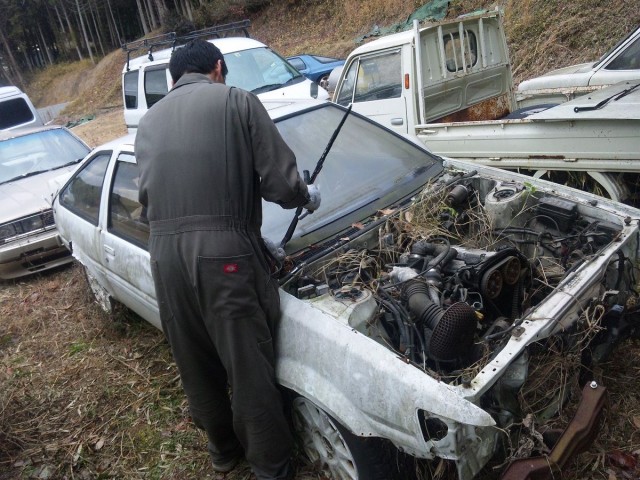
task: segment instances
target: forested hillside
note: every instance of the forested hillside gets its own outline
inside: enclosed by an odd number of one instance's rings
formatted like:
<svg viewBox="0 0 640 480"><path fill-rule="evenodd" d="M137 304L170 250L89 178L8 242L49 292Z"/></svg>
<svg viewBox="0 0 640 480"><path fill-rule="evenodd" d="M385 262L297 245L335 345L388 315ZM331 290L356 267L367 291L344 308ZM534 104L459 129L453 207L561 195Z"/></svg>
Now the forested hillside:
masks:
<svg viewBox="0 0 640 480"><path fill-rule="evenodd" d="M170 31L183 31L246 18L252 19L251 34L285 56L304 52L343 57L356 46L356 39L369 31L376 25L382 27L403 20L417 8L428 2L412 0L105 0L0 0L0 42L3 67L0 71L0 82L23 85L38 106L76 100L75 114L99 113L99 109L121 104L119 78L125 55L119 48L121 42ZM448 18L483 8L502 8L505 13L505 24L516 82L552 69L578 62L595 60L640 23L640 11L636 0L599 1L595 0L502 0L497 2L477 0L450 0Z"/></svg>

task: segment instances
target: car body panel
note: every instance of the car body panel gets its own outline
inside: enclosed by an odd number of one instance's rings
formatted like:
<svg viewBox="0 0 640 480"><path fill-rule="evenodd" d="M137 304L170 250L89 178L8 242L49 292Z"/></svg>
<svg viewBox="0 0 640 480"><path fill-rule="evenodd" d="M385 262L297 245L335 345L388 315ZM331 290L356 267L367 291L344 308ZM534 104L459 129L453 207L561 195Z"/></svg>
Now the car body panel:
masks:
<svg viewBox="0 0 640 480"><path fill-rule="evenodd" d="M276 347L276 374L279 383L314 402L357 436L386 438L403 451L422 459L443 458L455 461L461 480L472 479L493 455L503 426L498 424L499 414L487 408L487 398L496 388L517 390L527 378L529 346L551 335L571 331L585 307L614 279L620 252L633 263L638 256L639 210L535 178L450 159L439 159L430 155L415 139L406 139L352 112L335 142L319 180L325 211L321 209L303 219L291 243L287 245L291 265L280 281L281 316ZM342 290L330 290L329 285L312 284L317 293L306 298L297 282L332 264L334 253L380 248L391 218L409 219L408 207L422 195L419 190L435 181L447 185L466 176L477 179L477 192L491 208L494 221L504 226L527 226L532 218L519 220L517 213L533 210L525 202L538 201L532 194L568 203L593 224L607 226L607 240L589 260L576 265L543 299L522 313L495 354L466 381L454 384L444 380L388 345L392 340L378 330L374 321L381 309L376 293L347 280ZM86 269L115 300L120 301L160 329L160 324L147 252L142 247L111 233L107 215L111 179L120 153L133 153L130 139L123 144L111 143L113 151L102 191L99 225L92 226L55 200L54 209L60 231ZM321 140L345 113L344 108L331 104L302 105L294 102L275 102L267 107L282 134L298 157L300 169L312 167L317 160L317 151L325 147ZM384 157L391 163L401 160L393 169L407 168L411 182L402 175L392 178L391 185L385 184L387 172L379 179L375 156L380 144L395 144L397 158ZM263 235L276 241L286 228L291 211L275 214L273 208L265 203ZM422 427L431 420L445 426L442 435L434 435ZM380 186L380 192L372 191L369 199L357 188L369 181ZM477 265L476 253L456 247L471 259L467 265ZM350 162L361 164L360 170L344 170ZM309 133L313 127L325 130L316 138ZM360 145L366 156L360 158L353 145ZM413 170L415 161L425 167ZM512 195L516 184L520 185L519 193Z"/></svg>
<svg viewBox="0 0 640 480"><path fill-rule="evenodd" d="M320 84L320 82L324 77L328 77L331 72L336 68L344 65L344 60L308 54L301 54L295 56L287 57L287 60L304 75L310 80ZM328 85L325 81L323 86L325 89Z"/></svg>

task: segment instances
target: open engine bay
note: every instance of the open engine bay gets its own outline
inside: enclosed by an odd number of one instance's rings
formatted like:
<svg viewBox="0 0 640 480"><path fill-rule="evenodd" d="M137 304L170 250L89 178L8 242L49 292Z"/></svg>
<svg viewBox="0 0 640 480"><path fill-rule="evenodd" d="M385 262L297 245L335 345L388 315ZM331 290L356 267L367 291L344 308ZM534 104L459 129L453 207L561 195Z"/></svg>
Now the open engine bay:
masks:
<svg viewBox="0 0 640 480"><path fill-rule="evenodd" d="M399 358L455 390L458 395L488 411L500 429L509 427L529 413L547 421L571 398L573 385L563 388L546 368L551 361L571 359L576 370L562 380L568 384L591 380L590 366L607 355L618 341L636 328L637 303L636 265L631 261L638 246L636 227L630 229L631 219L613 215L594 200L577 199L534 187L526 182L482 178L474 173L445 175L405 206L353 226L353 230L327 244L318 245L295 258L292 264L286 265L281 284L290 295L311 301L315 307L332 314L338 310L336 304L349 305L348 325L391 350ZM536 376L534 390L522 388ZM444 435L424 436L437 443ZM428 414L423 420L429 432Z"/></svg>

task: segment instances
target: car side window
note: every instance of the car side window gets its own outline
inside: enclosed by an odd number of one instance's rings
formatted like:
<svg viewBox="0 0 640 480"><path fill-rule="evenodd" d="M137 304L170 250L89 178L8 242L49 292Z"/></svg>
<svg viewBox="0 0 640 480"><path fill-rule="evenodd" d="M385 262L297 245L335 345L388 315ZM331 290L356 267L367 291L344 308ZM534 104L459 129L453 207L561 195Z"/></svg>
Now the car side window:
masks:
<svg viewBox="0 0 640 480"><path fill-rule="evenodd" d="M167 65L160 66L162 67L151 68L146 70L144 79L145 91L145 98L147 105L149 108L167 95L168 91L167 79L166 75Z"/></svg>
<svg viewBox="0 0 640 480"><path fill-rule="evenodd" d="M115 169L109 201L108 222L108 231L146 250L149 236L149 226L144 207L138 202L139 180L139 170L137 164L127 160L133 160L133 155L123 153L118 158Z"/></svg>
<svg viewBox="0 0 640 480"><path fill-rule="evenodd" d="M61 192L59 198L59 203L94 225L98 225L101 197L105 174L111 156L111 152L99 152L84 165L79 172L75 174L70 181Z"/></svg>
<svg viewBox="0 0 640 480"><path fill-rule="evenodd" d="M293 58L288 59L288 62L299 71L306 69L307 67L303 60L297 57L293 57Z"/></svg>
<svg viewBox="0 0 640 480"><path fill-rule="evenodd" d="M139 70L134 70L136 71L131 71L124 74L124 82L125 108L129 109L133 109L137 108L138 104L138 86Z"/></svg>
<svg viewBox="0 0 640 480"><path fill-rule="evenodd" d="M637 38L632 44L605 67L606 70L635 70L640 69L640 38Z"/></svg>
<svg viewBox="0 0 640 480"><path fill-rule="evenodd" d="M355 59L350 65L342 83L336 102L337 103L343 106L348 106L352 101L357 69L359 64L359 59Z"/></svg>
<svg viewBox="0 0 640 480"><path fill-rule="evenodd" d="M379 100L393 98L400 98L402 91L402 72L400 53L399 49L394 51L361 59L359 65L355 87L354 102L359 102Z"/></svg>

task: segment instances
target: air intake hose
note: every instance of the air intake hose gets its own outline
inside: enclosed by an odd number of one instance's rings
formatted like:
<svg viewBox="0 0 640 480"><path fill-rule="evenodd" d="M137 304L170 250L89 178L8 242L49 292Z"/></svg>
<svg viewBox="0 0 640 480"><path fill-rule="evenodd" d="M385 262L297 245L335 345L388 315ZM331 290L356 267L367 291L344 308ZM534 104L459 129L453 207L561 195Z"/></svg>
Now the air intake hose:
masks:
<svg viewBox="0 0 640 480"><path fill-rule="evenodd" d="M474 309L464 302L457 302L445 310L430 299L428 285L418 280L411 280L404 285L403 294L410 311L416 318L416 323L422 325L432 331L431 338L427 346L429 356L440 361L452 361L465 356L469 353L473 344L475 330L477 321Z"/></svg>

